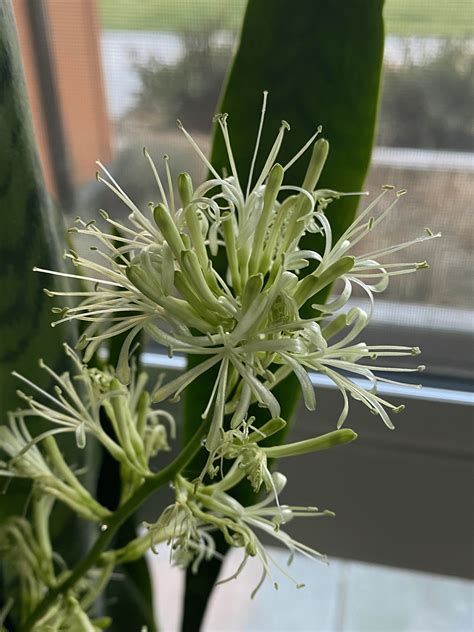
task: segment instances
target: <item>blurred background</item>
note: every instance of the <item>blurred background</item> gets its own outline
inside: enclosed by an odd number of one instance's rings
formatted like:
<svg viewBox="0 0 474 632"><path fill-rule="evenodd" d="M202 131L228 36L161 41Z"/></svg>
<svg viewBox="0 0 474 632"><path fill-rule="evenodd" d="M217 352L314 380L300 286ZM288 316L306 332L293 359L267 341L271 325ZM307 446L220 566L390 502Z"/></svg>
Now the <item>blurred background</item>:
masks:
<svg viewBox="0 0 474 632"><path fill-rule="evenodd" d="M474 103L474 8L472 0L385 0L386 37L383 82L375 147L365 189L375 192L386 182L409 191L375 238L379 247L418 236L427 227L443 233L443 239L416 250L415 259L431 261L431 271L395 280L379 302L369 336L374 341L423 346L425 371L423 392L389 388L392 399L407 402L407 411L397 419L397 433L389 433L357 408L352 426L365 437L351 451L289 466L289 495L295 502L308 503L308 493L315 493L314 503L337 510L339 520L300 527L295 534L337 559L330 570L300 565L308 590L277 595L266 589L264 599L238 612L239 630L303 630L309 611L317 620L314 630L473 630L472 584L464 579L473 573L472 458L473 295ZM212 119L245 11L245 0L140 0L13 0L26 80L43 170L48 189L70 223L78 213L86 220L96 218L98 207L123 216L120 203L95 181L96 159L103 161L133 200L142 205L156 198L153 179L141 155L145 144L156 160L169 153L173 172L189 171L196 180L205 173L174 123L179 117L205 151L210 148ZM324 380L317 382L319 427L332 426L339 401ZM217 592L206 626L210 629L224 629L217 600L229 604L229 596ZM313 416L301 410L293 435L300 438L314 434ZM149 349L146 362L155 369L163 360L159 349ZM179 575L171 574L168 590L180 583ZM315 478L308 486L308 470ZM180 370L179 361L171 369Z"/></svg>

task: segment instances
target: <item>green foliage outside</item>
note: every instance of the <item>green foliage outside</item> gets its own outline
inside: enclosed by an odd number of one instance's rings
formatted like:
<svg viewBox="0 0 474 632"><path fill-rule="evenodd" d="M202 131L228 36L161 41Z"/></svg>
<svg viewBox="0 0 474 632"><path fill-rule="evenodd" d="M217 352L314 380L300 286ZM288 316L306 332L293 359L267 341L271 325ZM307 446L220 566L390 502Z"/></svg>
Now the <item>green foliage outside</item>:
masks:
<svg viewBox="0 0 474 632"><path fill-rule="evenodd" d="M176 119L184 120L190 129L204 133L210 133L212 122L208 114L215 110L231 57L232 51L230 46L217 46L214 42L215 31L210 25L206 29L187 32L183 36L184 53L181 59L174 65L164 65L153 57L145 64L135 64L135 68L140 81L140 88L136 95L134 115L143 118L152 125L174 127Z"/></svg>
<svg viewBox="0 0 474 632"><path fill-rule="evenodd" d="M187 5L192 7L192 17L181 5L172 0L160 0L156 2L146 2L134 3L129 0L100 0L100 7L102 23L105 29L125 29L171 31L177 32L186 31L192 28L200 29L211 22L219 24L219 28L225 30L235 30L239 28L243 15L246 0L234 0L231 5L223 0L195 0ZM388 34L407 36L411 35L453 37L472 37L474 33L474 9L470 0L453 0L436 3L430 0L387 0L385 8L385 17Z"/></svg>
<svg viewBox="0 0 474 632"><path fill-rule="evenodd" d="M402 68L386 66L378 126L377 142L378 146L389 146L462 151L472 151L474 147L474 119L472 115L472 105L474 101L474 52L461 43L447 41L437 56L422 65L408 61Z"/></svg>
<svg viewBox="0 0 474 632"><path fill-rule="evenodd" d="M377 145L386 146L465 151L471 151L474 146L474 121L472 115L472 104L474 100L474 53L462 42L446 40L440 50L432 57L421 62L410 60L410 46L405 49L406 61L402 66L386 64L383 91L377 131ZM215 110L219 93L231 54L231 48L213 45L213 31L197 31L184 37L185 53L175 65L164 65L154 59L135 66L141 84L136 94L134 108L127 116L145 124L156 131L173 128L176 118L182 119L193 132L208 133L210 126L208 113ZM123 177L129 179L130 161L123 161Z"/></svg>

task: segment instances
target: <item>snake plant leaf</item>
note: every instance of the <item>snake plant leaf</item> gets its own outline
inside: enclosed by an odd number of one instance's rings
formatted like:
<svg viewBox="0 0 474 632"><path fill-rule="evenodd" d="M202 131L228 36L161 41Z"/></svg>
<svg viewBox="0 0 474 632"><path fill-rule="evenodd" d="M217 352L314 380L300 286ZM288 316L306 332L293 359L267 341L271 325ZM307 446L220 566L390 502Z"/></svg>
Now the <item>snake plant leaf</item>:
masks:
<svg viewBox="0 0 474 632"><path fill-rule="evenodd" d="M61 218L47 195L39 166L21 65L13 13L9 2L1 2L0 7L0 215L1 219L0 240L0 424L6 423L6 411L18 408L19 402L15 393L18 386L11 374L13 369L27 376L43 387L47 387L46 373L38 368L38 359L42 358L57 371L66 367L62 343L73 339L73 328L58 330L51 327L50 305L43 291L44 280L32 271L33 266L39 264L47 268L61 269L58 227L62 226ZM82 556L88 536L86 530L79 528L70 512L58 506L54 516L54 544L69 562ZM0 523L13 514L20 514L25 511L31 491L30 486L21 481L14 481L0 493ZM61 443L62 448L74 463L86 462L90 447L79 456L75 441ZM63 535L73 528L78 531L73 543ZM38 423L31 432L39 432L45 428ZM8 579L5 574L0 584L7 587ZM56 283L55 289L65 289ZM0 563L0 574L5 572Z"/></svg>
<svg viewBox="0 0 474 632"><path fill-rule="evenodd" d="M278 159L283 164L292 157L313 133L319 125L323 125L323 136L329 140L331 149L318 186L344 191L361 191L369 164L374 135L383 52L384 34L382 12L384 0L354 0L350 2L335 0L249 0L242 29L239 47L226 83L219 111L229 113L229 126L235 160L242 174L248 174L254 149L263 90L268 90L269 96L260 154L265 157L283 118L291 124L291 131L287 134ZM188 631L199 629L220 565L215 561L201 565L197 576L187 572L185 601L182 629ZM184 443L191 436L214 382L214 376L209 372L194 382L186 391L184 405ZM328 215L336 239L350 223L356 212L357 198L347 197L334 202ZM278 386L277 396L284 408L282 415L288 420L295 408L300 392L296 378L292 375ZM217 169L228 168L224 144L217 130L213 140L211 162ZM297 184L303 181L306 165L302 158L288 172L288 181ZM256 498L247 484L235 491L239 499L247 505ZM302 243L303 248L319 248L318 236L307 234ZM282 441L285 432L281 431L267 441L272 444ZM260 409L256 408L257 424L265 420ZM194 470L199 472L200 462L195 461Z"/></svg>
<svg viewBox="0 0 474 632"><path fill-rule="evenodd" d="M58 228L63 224L45 190L37 155L16 37L14 21L8 2L0 5L0 211L1 215L0 250L0 419L5 419L5 413L19 404L15 393L18 385L11 375L12 370L26 374L41 386L45 385L46 373L38 368L38 358L42 358L54 367L64 362L63 341L71 338L71 328L58 330L51 327L51 303L43 292L44 278L32 271L34 265L61 268Z"/></svg>
<svg viewBox="0 0 474 632"><path fill-rule="evenodd" d="M18 384L10 373L14 370L27 376L41 386L46 386L46 373L38 368L38 359L42 358L51 366L60 368L65 360L62 344L64 337L71 340L72 328L59 331L51 327L50 305L43 291L43 279L32 271L34 265L41 264L45 267L60 267L58 226L61 226L61 220L47 195L39 166L20 60L13 16L8 1L0 6L0 214L1 219L0 242L0 423L5 423L7 411L18 408L19 401L16 395ZM0 522L12 513L22 512L26 494L14 494L0 494Z"/></svg>

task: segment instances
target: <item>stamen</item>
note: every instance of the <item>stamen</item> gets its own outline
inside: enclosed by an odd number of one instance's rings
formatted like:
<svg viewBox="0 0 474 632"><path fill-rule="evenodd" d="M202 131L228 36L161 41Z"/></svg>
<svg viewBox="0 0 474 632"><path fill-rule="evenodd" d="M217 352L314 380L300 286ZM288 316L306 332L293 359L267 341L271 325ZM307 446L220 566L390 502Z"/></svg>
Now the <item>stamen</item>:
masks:
<svg viewBox="0 0 474 632"><path fill-rule="evenodd" d="M192 137L186 130L180 120L176 120L177 126L183 133L193 148L204 163L209 171L213 174L216 179L220 182L222 179L219 174L214 168L208 160L202 151Z"/></svg>
<svg viewBox="0 0 474 632"><path fill-rule="evenodd" d="M289 131L290 127L288 123L283 120L276 138L265 163L261 173L256 183L253 188L253 192L257 190L265 180L273 165L277 156L282 143L285 131Z"/></svg>
<svg viewBox="0 0 474 632"><path fill-rule="evenodd" d="M40 272L57 276L61 276L70 278L74 278L83 280L90 281L97 283L101 285L103 284L118 287L125 287L118 283L92 277L88 277L83 275L78 275L45 269L40 268L35 266L32 270L35 272Z"/></svg>
<svg viewBox="0 0 474 632"><path fill-rule="evenodd" d="M322 127L323 126L319 125L316 131L304 145L283 168L285 172L301 157L312 144L316 138L322 131Z"/></svg>
<svg viewBox="0 0 474 632"><path fill-rule="evenodd" d="M249 196L253 175L255 165L258 153L264 121L265 116L268 91L263 91L263 97L261 115L257 135L255 147L251 163L247 184L246 193L246 200Z"/></svg>
<svg viewBox="0 0 474 632"><path fill-rule="evenodd" d="M237 187L240 191L240 185L238 176L238 172L236 167L227 125L227 119L228 115L225 113L216 116L213 120L217 120L222 132L226 148L232 173L234 177L237 184Z"/></svg>
<svg viewBox="0 0 474 632"><path fill-rule="evenodd" d="M157 170L154 162L146 147L144 147L143 150L144 155L148 161L152 170L153 174L159 190L163 203L168 207L168 202L162 182Z"/></svg>
<svg viewBox="0 0 474 632"><path fill-rule="evenodd" d="M172 215L175 215L176 212L172 179L169 163L169 156L164 154L163 158L165 163L165 167L167 179L169 193L170 205L170 210Z"/></svg>

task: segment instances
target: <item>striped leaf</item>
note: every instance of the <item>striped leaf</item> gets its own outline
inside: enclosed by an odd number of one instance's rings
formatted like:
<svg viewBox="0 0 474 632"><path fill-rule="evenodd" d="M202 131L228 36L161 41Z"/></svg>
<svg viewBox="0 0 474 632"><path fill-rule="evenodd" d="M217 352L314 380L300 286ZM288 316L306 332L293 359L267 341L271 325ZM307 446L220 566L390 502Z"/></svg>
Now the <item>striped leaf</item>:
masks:
<svg viewBox="0 0 474 632"><path fill-rule="evenodd" d="M21 65L14 19L9 1L0 4L0 258L0 423L6 423L6 412L20 406L15 392L19 385L11 375L12 369L22 373L43 387L47 387L46 373L38 368L38 359L42 358L57 371L66 368L62 342L73 338L74 332L71 327L51 328L51 301L43 294L44 280L32 271L34 265L57 269L61 267L59 240L65 237L59 232L63 221L47 196L39 166ZM70 512L58 507L54 515L53 537L58 548L69 562L81 556L88 537L87 531L81 529ZM27 508L31 490L28 484L14 481L0 497L0 522L13 514L22 514ZM87 458L85 452L78 456L74 440L60 444L71 460L79 464ZM0 603L2 603L1 585L8 582L9 573L0 568ZM37 421L30 431L35 434L45 428ZM75 537L65 539L63 534L71 529L75 528ZM59 285L50 281L49 288L60 289Z"/></svg>

